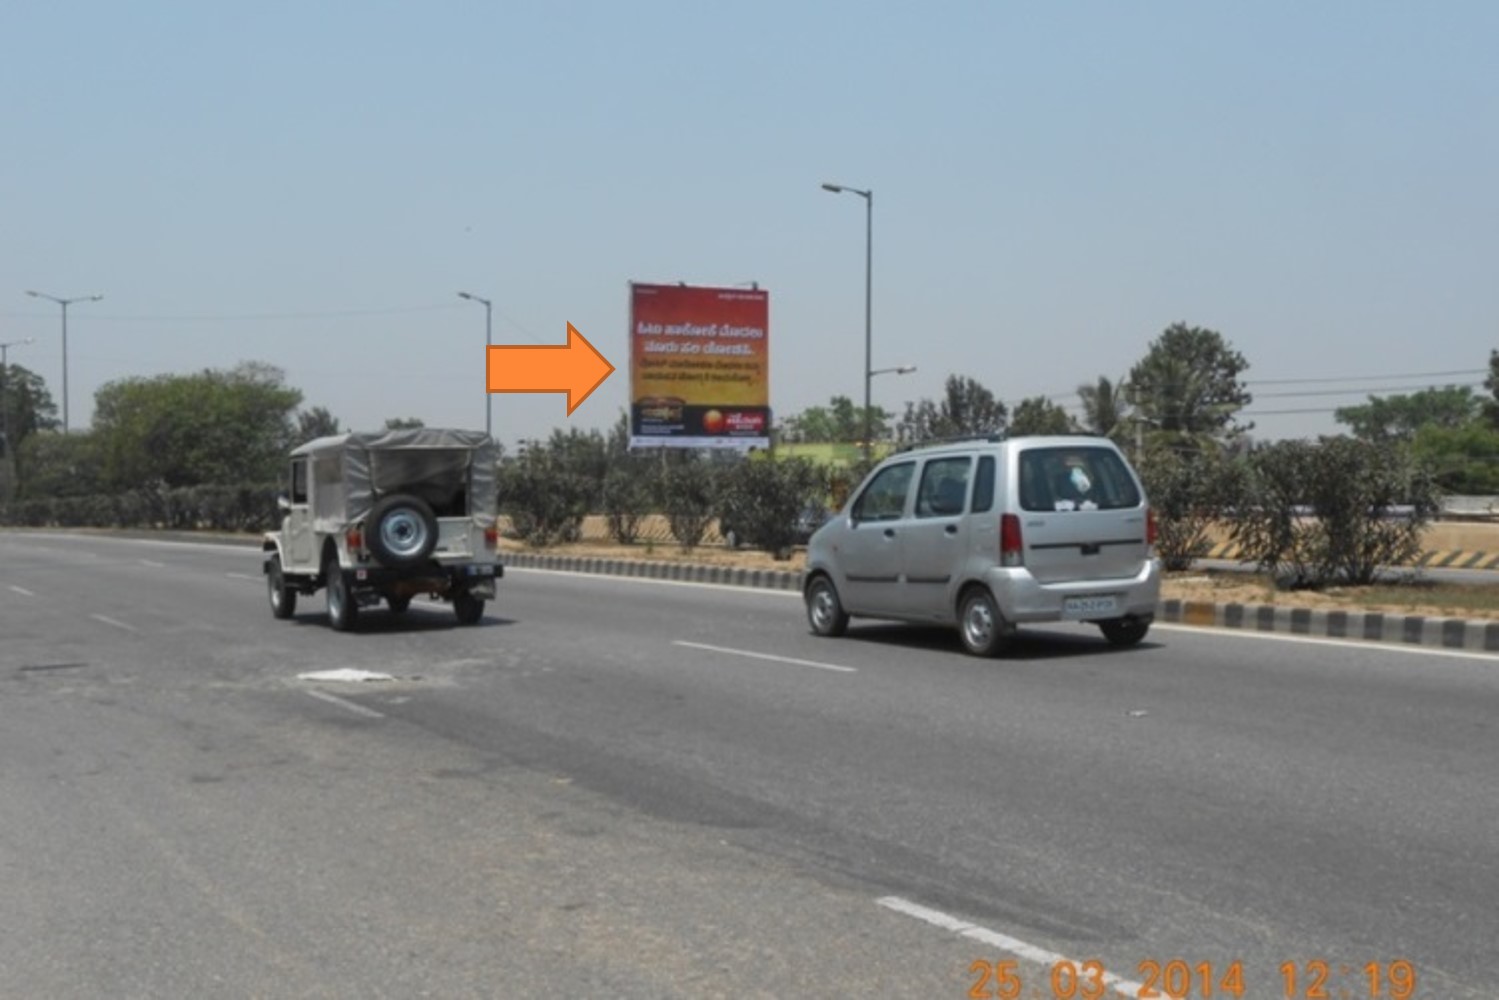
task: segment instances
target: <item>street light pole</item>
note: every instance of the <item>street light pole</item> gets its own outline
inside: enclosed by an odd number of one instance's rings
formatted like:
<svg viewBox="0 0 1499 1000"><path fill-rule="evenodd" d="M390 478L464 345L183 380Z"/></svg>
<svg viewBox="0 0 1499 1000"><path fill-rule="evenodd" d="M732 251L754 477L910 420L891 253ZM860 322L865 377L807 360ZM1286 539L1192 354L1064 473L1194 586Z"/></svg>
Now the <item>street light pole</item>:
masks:
<svg viewBox="0 0 1499 1000"><path fill-rule="evenodd" d="M486 372L489 362L489 353L487 348L492 345L492 305L491 300L463 291L457 293L460 298L480 303L485 307L486 321L486 351L485 362ZM485 427L487 436L492 436L492 394L487 391L487 381L486 383L486 420Z"/></svg>
<svg viewBox="0 0 1499 1000"><path fill-rule="evenodd" d="M77 302L92 302L102 300L103 296L98 294L68 298L63 298L28 289L25 294L32 297L46 299L60 305L61 309L63 421L63 434L69 433L69 399L68 376L67 323L68 307Z"/></svg>
<svg viewBox="0 0 1499 1000"><path fill-rule="evenodd" d="M872 216L873 194L872 189L859 189L831 183L822 183L823 189L833 193L853 193L866 201L866 259L865 326L864 399L863 457L866 468L870 464L872 443L871 382L873 374L872 361Z"/></svg>

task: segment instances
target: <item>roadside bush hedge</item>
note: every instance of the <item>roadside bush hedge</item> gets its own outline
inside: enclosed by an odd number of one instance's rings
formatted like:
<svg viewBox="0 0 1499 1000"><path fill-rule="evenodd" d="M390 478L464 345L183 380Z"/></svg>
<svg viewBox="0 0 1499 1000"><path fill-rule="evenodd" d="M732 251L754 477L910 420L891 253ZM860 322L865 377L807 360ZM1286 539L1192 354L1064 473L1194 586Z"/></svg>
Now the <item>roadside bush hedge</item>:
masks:
<svg viewBox="0 0 1499 1000"><path fill-rule="evenodd" d="M66 497L27 498L0 504L0 524L29 527L75 527L136 528L254 532L276 527L280 518L276 503L277 485L252 485L138 489L121 493Z"/></svg>

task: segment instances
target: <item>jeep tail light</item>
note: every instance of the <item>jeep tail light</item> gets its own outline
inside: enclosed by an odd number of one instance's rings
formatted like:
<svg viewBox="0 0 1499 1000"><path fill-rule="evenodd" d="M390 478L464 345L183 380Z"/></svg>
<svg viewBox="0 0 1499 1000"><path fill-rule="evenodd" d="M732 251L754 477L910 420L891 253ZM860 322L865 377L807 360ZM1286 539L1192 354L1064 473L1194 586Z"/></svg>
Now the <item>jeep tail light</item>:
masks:
<svg viewBox="0 0 1499 1000"><path fill-rule="evenodd" d="M1157 522L1155 512L1153 508L1147 508L1146 523L1146 533L1147 555L1153 555L1157 539Z"/></svg>
<svg viewBox="0 0 1499 1000"><path fill-rule="evenodd" d="M1020 521L1018 515L1011 513L1001 515L1000 524L1000 565L1007 567L1017 567L1024 565L1023 552L1023 544Z"/></svg>
<svg viewBox="0 0 1499 1000"><path fill-rule="evenodd" d="M484 528L484 543L486 548L493 549L497 547L499 536L498 526L494 525Z"/></svg>
<svg viewBox="0 0 1499 1000"><path fill-rule="evenodd" d="M362 531L358 528L350 528L346 534L346 542L348 550L352 553L358 552L363 549Z"/></svg>

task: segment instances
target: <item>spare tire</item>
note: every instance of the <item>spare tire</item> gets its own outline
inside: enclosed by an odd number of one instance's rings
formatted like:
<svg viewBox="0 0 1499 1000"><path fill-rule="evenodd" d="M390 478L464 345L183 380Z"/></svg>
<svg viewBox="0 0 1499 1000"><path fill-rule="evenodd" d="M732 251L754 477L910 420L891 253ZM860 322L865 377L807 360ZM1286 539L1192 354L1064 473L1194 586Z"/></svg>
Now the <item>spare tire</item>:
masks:
<svg viewBox="0 0 1499 1000"><path fill-rule="evenodd" d="M366 520L365 542L375 559L388 568L410 568L424 563L435 549L438 537L438 524L432 508L420 498L403 494L396 494L381 499L375 504Z"/></svg>

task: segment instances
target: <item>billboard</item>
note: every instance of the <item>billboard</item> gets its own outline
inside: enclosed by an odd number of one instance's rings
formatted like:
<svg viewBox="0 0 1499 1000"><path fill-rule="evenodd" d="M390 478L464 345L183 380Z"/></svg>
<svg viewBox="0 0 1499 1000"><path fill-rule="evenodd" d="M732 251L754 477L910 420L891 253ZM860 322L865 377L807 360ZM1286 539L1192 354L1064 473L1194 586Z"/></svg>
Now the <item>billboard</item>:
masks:
<svg viewBox="0 0 1499 1000"><path fill-rule="evenodd" d="M764 289L724 288L632 283L630 312L631 376L631 447L758 448L768 447L771 417L769 405L768 294Z"/></svg>

